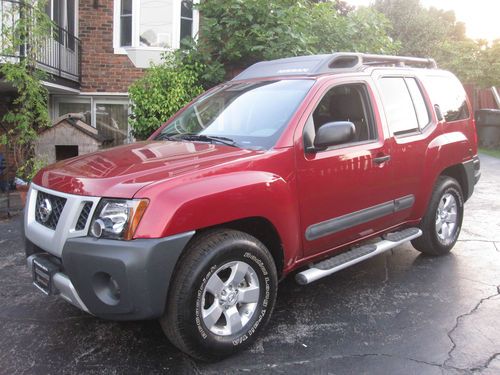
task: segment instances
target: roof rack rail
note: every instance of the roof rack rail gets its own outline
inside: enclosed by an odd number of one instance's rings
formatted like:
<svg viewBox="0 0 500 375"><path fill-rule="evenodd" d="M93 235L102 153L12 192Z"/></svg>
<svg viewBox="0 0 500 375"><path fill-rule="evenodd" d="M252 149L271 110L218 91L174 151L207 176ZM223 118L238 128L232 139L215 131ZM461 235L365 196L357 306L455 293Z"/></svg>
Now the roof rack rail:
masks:
<svg viewBox="0 0 500 375"><path fill-rule="evenodd" d="M393 64L397 66L401 66L414 65L421 66L432 69L437 69L437 64L435 60L430 58L423 58L400 56L383 55L369 54L360 54L361 59L363 65L389 65Z"/></svg>
<svg viewBox="0 0 500 375"><path fill-rule="evenodd" d="M358 71L368 66L395 66L399 67L412 66L424 67L431 69L438 68L435 60L428 58L424 58L356 53L339 52L331 54L303 56L279 59L270 61L265 61L254 64L235 77L232 81L266 77L302 75L311 76L327 73L342 73Z"/></svg>

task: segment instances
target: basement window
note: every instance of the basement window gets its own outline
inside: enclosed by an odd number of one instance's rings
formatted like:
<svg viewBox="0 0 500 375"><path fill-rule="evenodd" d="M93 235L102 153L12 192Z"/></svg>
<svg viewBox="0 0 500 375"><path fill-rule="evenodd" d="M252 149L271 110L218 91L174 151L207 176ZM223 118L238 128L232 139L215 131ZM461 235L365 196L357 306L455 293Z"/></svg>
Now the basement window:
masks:
<svg viewBox="0 0 500 375"><path fill-rule="evenodd" d="M98 133L105 142L106 147L114 146L129 143L131 139L128 121L129 115L129 101L127 97L99 96L82 95L76 96L61 96L52 96L51 113L52 120L55 121L61 116L70 115L73 119L81 121L97 129Z"/></svg>

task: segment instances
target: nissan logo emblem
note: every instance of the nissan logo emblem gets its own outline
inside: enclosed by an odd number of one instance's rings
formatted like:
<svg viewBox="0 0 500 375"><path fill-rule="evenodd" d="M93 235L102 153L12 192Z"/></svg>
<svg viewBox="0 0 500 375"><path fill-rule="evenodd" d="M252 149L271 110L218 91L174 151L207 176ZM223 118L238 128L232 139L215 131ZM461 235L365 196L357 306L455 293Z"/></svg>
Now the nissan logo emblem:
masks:
<svg viewBox="0 0 500 375"><path fill-rule="evenodd" d="M45 198L46 199L43 199L38 208L39 217L42 222L42 223L46 223L50 217L51 214L53 209L52 210L52 205L49 199Z"/></svg>

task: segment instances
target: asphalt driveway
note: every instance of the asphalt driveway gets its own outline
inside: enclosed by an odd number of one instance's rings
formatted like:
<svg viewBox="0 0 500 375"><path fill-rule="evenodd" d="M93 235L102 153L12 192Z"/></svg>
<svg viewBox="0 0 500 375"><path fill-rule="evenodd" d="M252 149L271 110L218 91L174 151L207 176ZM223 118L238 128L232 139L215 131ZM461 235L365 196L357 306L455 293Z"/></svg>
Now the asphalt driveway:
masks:
<svg viewBox="0 0 500 375"><path fill-rule="evenodd" d="M269 326L250 350L215 364L198 364L175 349L162 334L159 324L155 321L124 323L104 321L83 313L60 299L44 296L33 287L25 263L19 229L19 218L0 222L0 374L84 374L227 373L248 372L360 374L458 374L467 373L500 374L500 159L481 156L483 177L467 206L461 237L452 254L439 258L423 257L408 244L307 286L299 286L290 278L281 283L276 310Z"/></svg>

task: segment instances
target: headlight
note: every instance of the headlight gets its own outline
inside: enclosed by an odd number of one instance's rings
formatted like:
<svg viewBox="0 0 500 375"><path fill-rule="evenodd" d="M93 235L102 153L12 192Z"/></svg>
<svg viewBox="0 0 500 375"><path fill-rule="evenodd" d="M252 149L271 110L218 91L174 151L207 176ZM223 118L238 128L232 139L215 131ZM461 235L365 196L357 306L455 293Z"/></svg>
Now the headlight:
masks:
<svg viewBox="0 0 500 375"><path fill-rule="evenodd" d="M109 238L114 239L129 240L133 238L134 234L148 204L146 199L134 200L102 199L98 206L91 225L91 234L95 237Z"/></svg>

